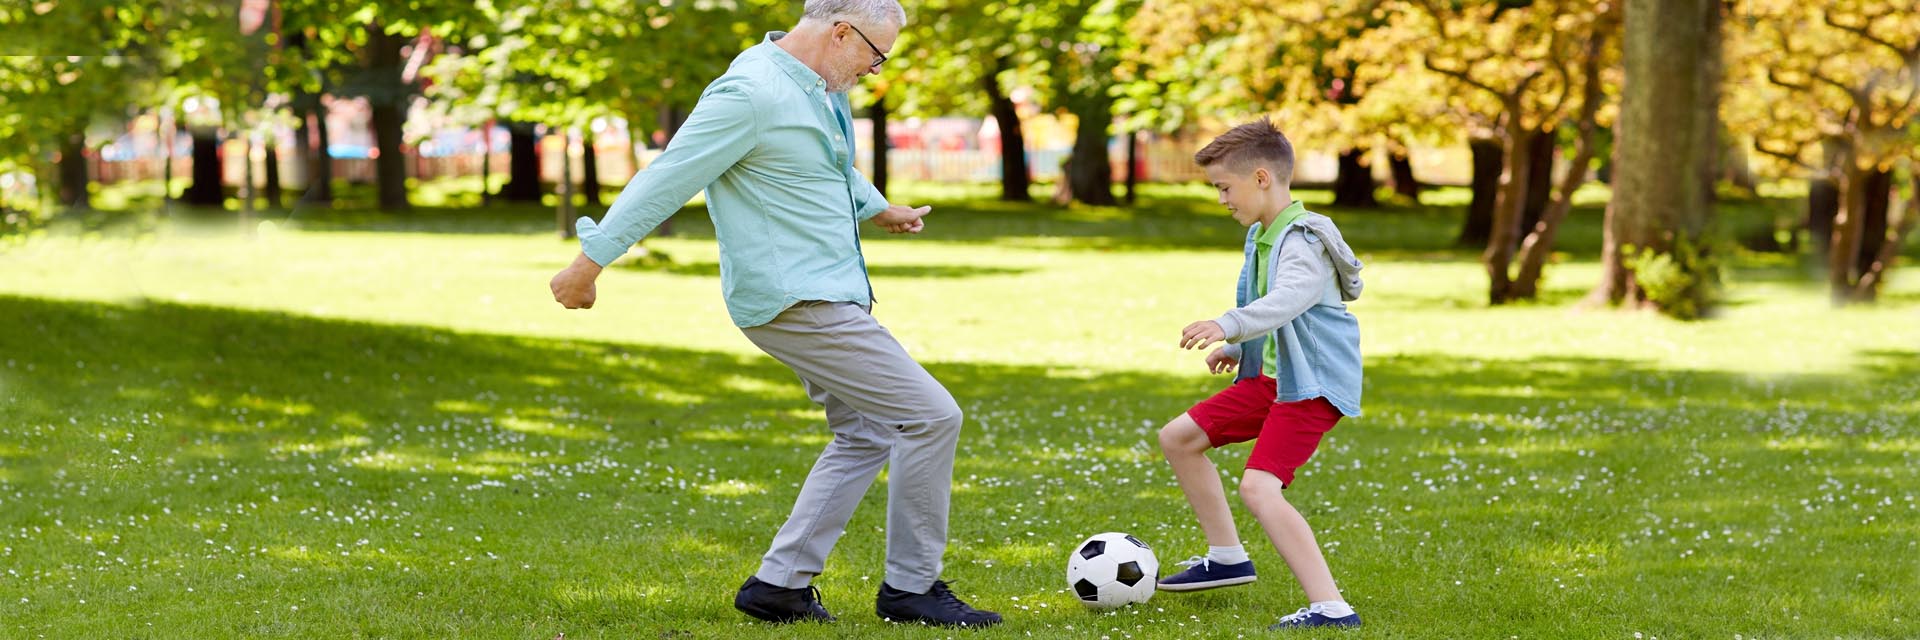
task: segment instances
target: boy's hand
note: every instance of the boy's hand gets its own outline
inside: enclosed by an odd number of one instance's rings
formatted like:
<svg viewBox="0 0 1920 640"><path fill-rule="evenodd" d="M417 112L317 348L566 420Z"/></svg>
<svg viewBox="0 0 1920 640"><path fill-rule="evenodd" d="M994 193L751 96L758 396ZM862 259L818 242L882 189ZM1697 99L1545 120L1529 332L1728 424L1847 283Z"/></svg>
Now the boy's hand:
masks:
<svg viewBox="0 0 1920 640"><path fill-rule="evenodd" d="M1230 370L1237 366L1237 359L1227 356L1225 352L1225 347L1218 347L1208 354L1206 358L1206 364L1211 374L1219 374Z"/></svg>
<svg viewBox="0 0 1920 640"><path fill-rule="evenodd" d="M1221 342L1225 340L1225 334L1223 328L1214 321L1209 320L1192 323L1183 329L1181 345L1182 349L1199 349L1204 348L1216 342Z"/></svg>

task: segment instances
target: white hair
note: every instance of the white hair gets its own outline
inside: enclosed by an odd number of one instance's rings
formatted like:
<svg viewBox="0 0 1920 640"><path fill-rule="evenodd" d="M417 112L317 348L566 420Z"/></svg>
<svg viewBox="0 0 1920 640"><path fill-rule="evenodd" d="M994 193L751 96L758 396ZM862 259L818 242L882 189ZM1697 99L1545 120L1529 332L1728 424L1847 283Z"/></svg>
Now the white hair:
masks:
<svg viewBox="0 0 1920 640"><path fill-rule="evenodd" d="M802 21L826 24L842 21L864 25L902 27L906 21L906 13L898 0L805 0Z"/></svg>

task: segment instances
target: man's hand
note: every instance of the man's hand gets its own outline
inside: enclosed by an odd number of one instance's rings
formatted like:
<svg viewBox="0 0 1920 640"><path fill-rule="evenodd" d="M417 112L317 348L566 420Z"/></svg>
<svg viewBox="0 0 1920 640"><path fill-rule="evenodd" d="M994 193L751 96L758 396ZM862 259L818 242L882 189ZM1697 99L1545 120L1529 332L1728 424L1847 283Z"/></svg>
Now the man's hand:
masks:
<svg viewBox="0 0 1920 640"><path fill-rule="evenodd" d="M1225 347L1218 347L1208 354L1205 361L1210 373L1215 374L1223 373L1232 369L1237 365L1237 359L1227 356Z"/></svg>
<svg viewBox="0 0 1920 640"><path fill-rule="evenodd" d="M903 205L892 205L886 210L875 216L871 219L873 223L886 229L891 233L918 233L923 229L924 225L922 218L930 212L931 206L914 208Z"/></svg>
<svg viewBox="0 0 1920 640"><path fill-rule="evenodd" d="M555 275L550 282L550 288L555 300L568 309L591 309L596 299L595 280L603 268L581 252L570 265Z"/></svg>
<svg viewBox="0 0 1920 640"><path fill-rule="evenodd" d="M1202 349L1216 342L1221 342L1225 340L1225 334L1223 328L1214 321L1209 320L1192 323L1183 329L1182 333L1181 348L1186 349Z"/></svg>

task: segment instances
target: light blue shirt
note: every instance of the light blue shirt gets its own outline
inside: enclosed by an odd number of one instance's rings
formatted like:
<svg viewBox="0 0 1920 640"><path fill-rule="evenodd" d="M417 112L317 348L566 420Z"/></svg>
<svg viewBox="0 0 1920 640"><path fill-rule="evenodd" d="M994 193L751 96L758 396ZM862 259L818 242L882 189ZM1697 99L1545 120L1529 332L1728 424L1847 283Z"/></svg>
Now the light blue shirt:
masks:
<svg viewBox="0 0 1920 640"><path fill-rule="evenodd" d="M890 207L882 194L854 167L855 147L849 100L844 92L828 93L822 77L773 43L786 33L770 31L764 40L735 58L727 72L707 86L691 115L659 157L630 181L599 224L583 216L576 225L583 252L602 267L614 261L704 189L719 245L722 293L733 321L741 328L763 325L796 302L813 300L872 304L872 293L858 235L858 225Z"/></svg>

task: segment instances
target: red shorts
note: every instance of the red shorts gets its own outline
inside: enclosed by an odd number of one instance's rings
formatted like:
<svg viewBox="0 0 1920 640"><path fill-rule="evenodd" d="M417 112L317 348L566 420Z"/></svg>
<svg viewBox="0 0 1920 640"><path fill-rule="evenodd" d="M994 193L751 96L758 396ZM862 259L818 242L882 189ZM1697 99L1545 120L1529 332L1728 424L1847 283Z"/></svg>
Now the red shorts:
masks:
<svg viewBox="0 0 1920 640"><path fill-rule="evenodd" d="M1207 435L1213 447L1257 439L1245 468L1267 471L1282 480L1284 486L1292 483L1297 468L1305 464L1315 452L1325 433L1332 429L1342 416L1341 412L1323 397L1294 402L1276 402L1276 381L1264 375L1240 381L1194 406L1187 413Z"/></svg>

